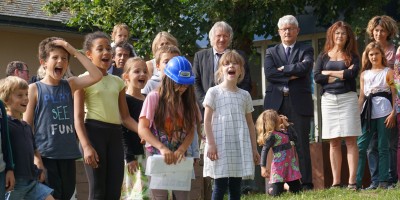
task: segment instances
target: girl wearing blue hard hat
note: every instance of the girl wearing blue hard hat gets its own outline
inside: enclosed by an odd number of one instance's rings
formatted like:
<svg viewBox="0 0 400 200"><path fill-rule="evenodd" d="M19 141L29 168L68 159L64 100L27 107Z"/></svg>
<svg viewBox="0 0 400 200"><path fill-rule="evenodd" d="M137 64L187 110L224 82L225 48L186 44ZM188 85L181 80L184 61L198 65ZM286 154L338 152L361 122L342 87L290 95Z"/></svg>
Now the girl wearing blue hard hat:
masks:
<svg viewBox="0 0 400 200"><path fill-rule="evenodd" d="M212 87L207 91L203 104L205 109L204 118L204 125L207 141L205 147L203 177L209 176L214 179L214 187L212 195L212 200L222 200L227 189L229 186L229 199L240 199L241 193L241 183L242 179L253 179L254 175L254 165L259 163L259 156L256 145L256 136L253 119L251 113L254 110L250 94L246 91L237 87L238 82L242 81L245 74L244 65L244 61L240 54L233 50L224 53L219 62L218 69L216 73L216 86Z"/></svg>
<svg viewBox="0 0 400 200"><path fill-rule="evenodd" d="M194 77L190 62L185 58L181 56L176 56L170 60L164 70L165 75L162 78L162 84L158 89L153 91L148 94L143 104L142 110L139 117L139 136L147 142L146 147L147 155L160 154L164 156L164 160L166 164L173 164L178 163L185 158L186 152L193 139L195 126L199 121L201 117L198 107L196 103L193 84L194 84ZM152 189L151 194L154 199L168 199L168 190L156 190ZM189 199L189 191L172 191L176 199Z"/></svg>

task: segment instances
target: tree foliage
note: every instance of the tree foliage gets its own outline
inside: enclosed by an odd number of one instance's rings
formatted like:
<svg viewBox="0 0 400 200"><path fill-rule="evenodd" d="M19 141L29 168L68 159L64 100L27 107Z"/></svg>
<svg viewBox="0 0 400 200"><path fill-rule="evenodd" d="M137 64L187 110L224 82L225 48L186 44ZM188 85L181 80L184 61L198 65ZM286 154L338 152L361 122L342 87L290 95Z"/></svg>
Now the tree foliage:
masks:
<svg viewBox="0 0 400 200"><path fill-rule="evenodd" d="M365 29L369 20L373 17L377 15L384 15L389 6L394 3L395 6L397 6L398 2L387 0L372 1L370 0L333 0L324 1L314 0L310 0L306 3L314 8L313 13L318 19L318 25L328 27L337 20L341 20L345 21L351 25L357 36L361 36L365 33Z"/></svg>
<svg viewBox="0 0 400 200"><path fill-rule="evenodd" d="M111 34L114 25L118 23L126 23L131 29L131 35L139 40L134 45L137 52L141 55L149 55L151 51L151 43L156 34L161 31L167 31L174 35L179 40L181 51L186 53L191 54L197 50L196 39L202 39L203 36L199 30L203 28L206 20L202 17L204 14L199 15L188 1L183 0L179 1L175 0L137 0L135 1L129 0L55 0L46 4L44 9L52 14L62 11L69 11L72 16L67 23L68 26L77 27L82 31L88 31L101 30Z"/></svg>
<svg viewBox="0 0 400 200"><path fill-rule="evenodd" d="M211 0L207 1L201 0L93 0L52 0L43 8L50 13L57 13L63 10L67 10L72 14L72 18L66 23L70 26L77 27L81 30L102 30L110 33L114 24L122 22L131 27L131 34L139 40L134 45L140 55L150 55L151 49L151 43L155 35L161 31L168 31L178 39L181 51L188 55L192 55L197 51L196 40L202 40L216 21L224 20L232 26L234 33L233 48L241 49L247 52L251 51L251 47L254 35L277 38L277 28L276 23L281 16L289 14L296 15L311 14L317 17L317 26L328 27L337 20L343 20L351 24L358 35L362 35L369 19L376 15L383 15L385 6L394 2L389 0L372 1L368 0L327 0L323 1L317 0Z"/></svg>

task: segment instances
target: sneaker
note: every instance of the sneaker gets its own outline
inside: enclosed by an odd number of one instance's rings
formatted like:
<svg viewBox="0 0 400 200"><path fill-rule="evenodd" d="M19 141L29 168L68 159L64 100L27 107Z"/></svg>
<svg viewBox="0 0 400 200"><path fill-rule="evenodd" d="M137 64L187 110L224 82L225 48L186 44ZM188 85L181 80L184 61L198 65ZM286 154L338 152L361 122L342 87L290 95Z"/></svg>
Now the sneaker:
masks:
<svg viewBox="0 0 400 200"><path fill-rule="evenodd" d="M371 184L370 186L364 189L365 190L375 190L379 187L376 185Z"/></svg>
<svg viewBox="0 0 400 200"><path fill-rule="evenodd" d="M380 182L378 187L381 189L388 189L388 182Z"/></svg>
<svg viewBox="0 0 400 200"><path fill-rule="evenodd" d="M396 189L396 183L392 183L388 185L387 189L391 190L392 189Z"/></svg>

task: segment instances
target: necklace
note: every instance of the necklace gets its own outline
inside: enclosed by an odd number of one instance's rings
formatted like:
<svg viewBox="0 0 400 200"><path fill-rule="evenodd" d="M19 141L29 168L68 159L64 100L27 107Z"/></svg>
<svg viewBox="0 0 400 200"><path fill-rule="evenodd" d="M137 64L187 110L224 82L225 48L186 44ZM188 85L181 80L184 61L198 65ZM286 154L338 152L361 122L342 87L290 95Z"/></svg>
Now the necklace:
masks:
<svg viewBox="0 0 400 200"><path fill-rule="evenodd" d="M335 51L335 53L343 53L343 50L341 49L337 49L333 51Z"/></svg>

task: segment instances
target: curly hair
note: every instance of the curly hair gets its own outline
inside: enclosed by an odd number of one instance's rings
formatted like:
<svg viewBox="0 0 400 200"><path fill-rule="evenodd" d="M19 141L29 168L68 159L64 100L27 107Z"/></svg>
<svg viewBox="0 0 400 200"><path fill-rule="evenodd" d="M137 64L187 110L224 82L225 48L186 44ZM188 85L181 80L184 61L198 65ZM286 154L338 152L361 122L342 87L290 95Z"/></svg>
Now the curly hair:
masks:
<svg viewBox="0 0 400 200"><path fill-rule="evenodd" d="M92 48L94 40L102 38L107 39L109 42L110 44L110 39L108 35L106 33L99 31L95 31L97 32L90 33L85 36L85 39L83 43L83 48L84 52L88 51Z"/></svg>
<svg viewBox="0 0 400 200"><path fill-rule="evenodd" d="M372 41L376 41L375 40L373 36L373 31L378 25L385 29L388 33L387 41L388 39L388 41L394 38L398 33L398 27L396 21L392 18L386 15L381 15L383 16L376 16L371 19L368 23L366 30L366 31L368 35Z"/></svg>
<svg viewBox="0 0 400 200"><path fill-rule="evenodd" d="M49 55L51 54L49 53L53 51L56 49L60 49L64 50L67 53L68 57L68 61L70 58L70 53L61 46L59 46L53 43L53 41L58 40L62 40L66 41L62 38L56 37L50 37L43 40L39 43L38 51L38 55L39 61L41 60L45 61L47 60Z"/></svg>

